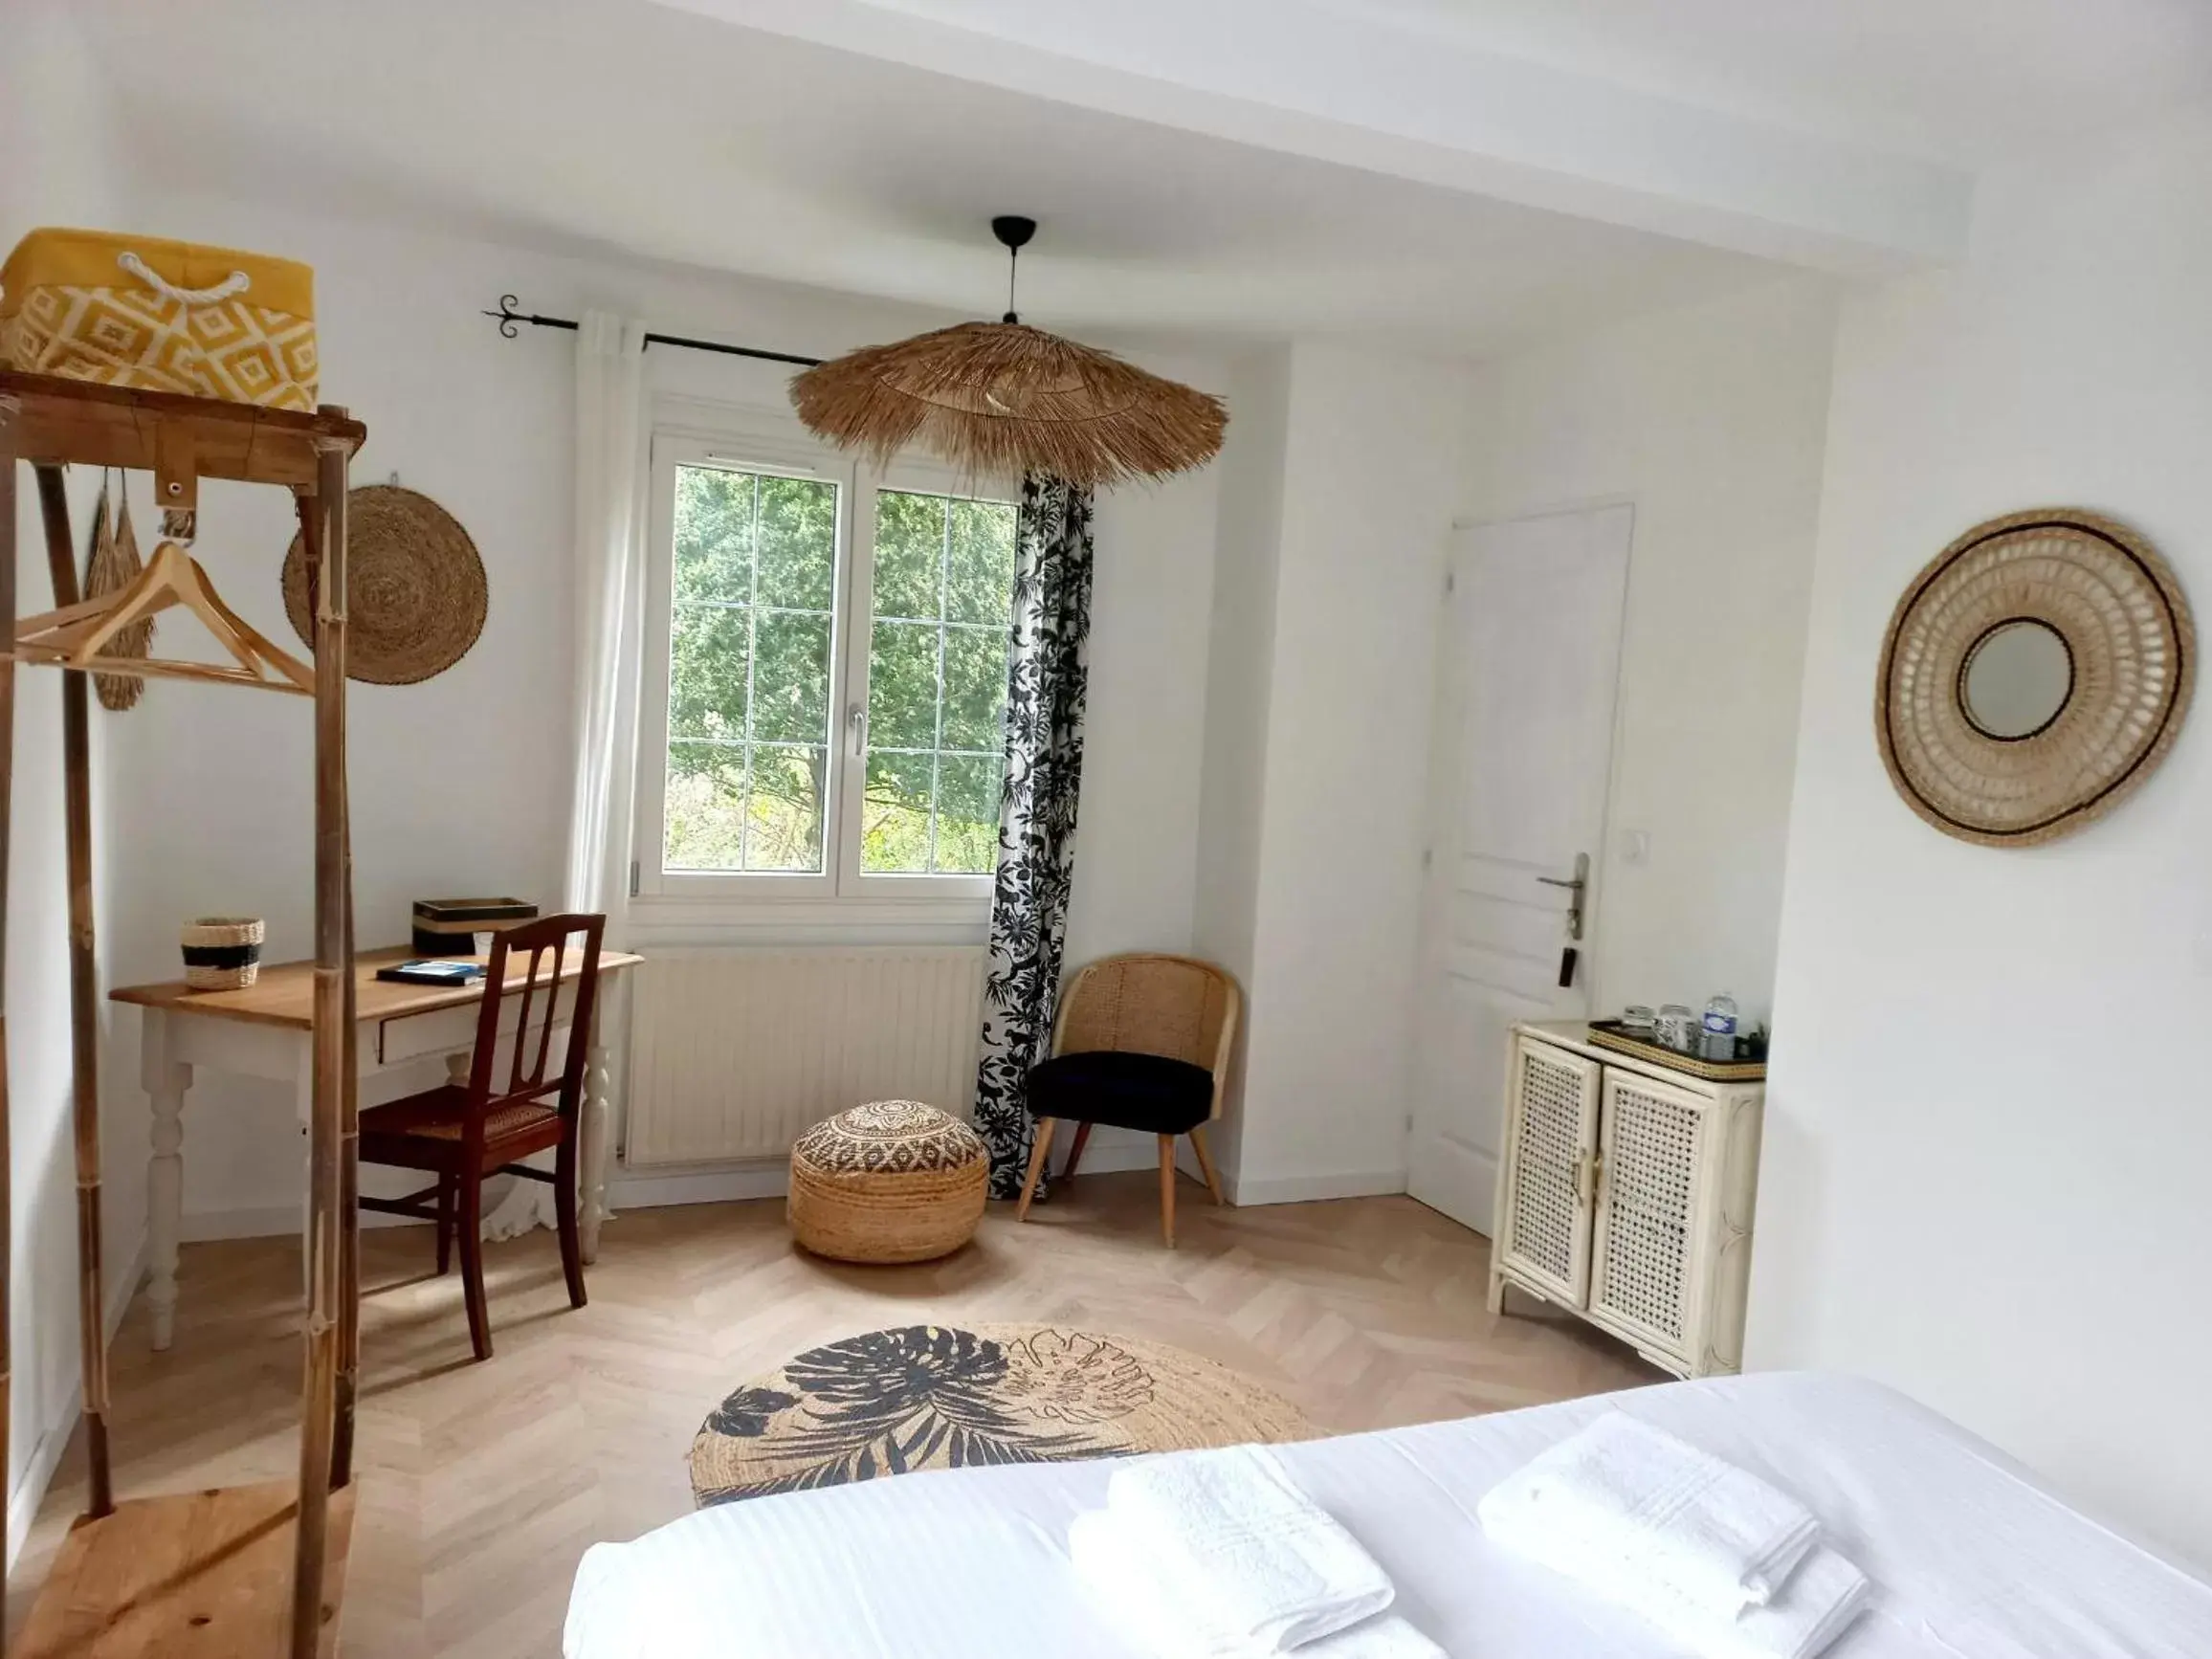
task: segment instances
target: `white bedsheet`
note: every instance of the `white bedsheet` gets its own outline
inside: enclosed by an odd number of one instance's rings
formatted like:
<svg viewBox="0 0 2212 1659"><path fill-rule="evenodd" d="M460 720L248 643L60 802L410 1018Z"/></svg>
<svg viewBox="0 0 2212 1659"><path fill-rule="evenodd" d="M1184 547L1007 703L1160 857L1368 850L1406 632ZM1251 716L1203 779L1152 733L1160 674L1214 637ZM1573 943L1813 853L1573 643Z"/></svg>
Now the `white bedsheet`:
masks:
<svg viewBox="0 0 2212 1659"><path fill-rule="evenodd" d="M1832 1659L2212 1659L2212 1590L2066 1507L2002 1455L1911 1401L1870 1383L1832 1376L1767 1374L1661 1386L1520 1411L1281 1448L1290 1471L1378 1558L1398 1585L1397 1608L1456 1659L1679 1659L1683 1651L1650 1626L1489 1545L1472 1515L1477 1498L1500 1476L1610 1406L1662 1426L1793 1493L1823 1519L1828 1538L1874 1581L1873 1608L1831 1650ZM1102 1502L1111 1464L1092 1462L924 1473L716 1507L685 1517L632 1543L593 1547L579 1567L564 1637L566 1659L1140 1659L1078 1585L1063 1548L1073 1516Z"/></svg>

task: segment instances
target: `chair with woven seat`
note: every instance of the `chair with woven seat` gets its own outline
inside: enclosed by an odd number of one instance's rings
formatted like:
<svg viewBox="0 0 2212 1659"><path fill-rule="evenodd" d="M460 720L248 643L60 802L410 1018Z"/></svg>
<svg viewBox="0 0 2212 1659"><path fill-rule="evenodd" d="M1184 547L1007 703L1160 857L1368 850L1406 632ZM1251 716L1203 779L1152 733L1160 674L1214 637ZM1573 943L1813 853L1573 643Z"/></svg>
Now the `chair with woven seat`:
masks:
<svg viewBox="0 0 2212 1659"><path fill-rule="evenodd" d="M1177 1138L1188 1134L1214 1203L1225 1202L1205 1137L1205 1126L1221 1112L1241 1002L1239 987L1225 970L1202 960L1161 954L1132 954L1099 960L1077 972L1062 999L1051 1058L1030 1070L1025 1102L1036 1124L1033 1149L1016 1216L1025 1221L1059 1120L1078 1125L1063 1179L1073 1179L1093 1125L1103 1124L1155 1134L1159 1141L1162 1236L1171 1249L1175 1242L1175 1169Z"/></svg>
<svg viewBox="0 0 2212 1659"><path fill-rule="evenodd" d="M360 1198L362 1208L431 1221L436 1226L437 1272L448 1273L457 1233L467 1316L476 1359L493 1354L481 1255L482 1183L499 1172L554 1185L560 1250L571 1306L586 1306L578 1218L579 1128L605 916L563 914L495 934L468 1082L452 1083L361 1112L360 1161L431 1173L436 1184L400 1199ZM555 1029L565 1023L569 1034L558 1072L549 1072ZM547 1173L520 1161L556 1148L555 1169ZM562 1007L564 959L578 964L566 1008ZM528 957L524 977L508 984L510 958ZM504 1085L496 1085L502 1046L507 1049ZM581 934L582 947L572 952L568 941Z"/></svg>

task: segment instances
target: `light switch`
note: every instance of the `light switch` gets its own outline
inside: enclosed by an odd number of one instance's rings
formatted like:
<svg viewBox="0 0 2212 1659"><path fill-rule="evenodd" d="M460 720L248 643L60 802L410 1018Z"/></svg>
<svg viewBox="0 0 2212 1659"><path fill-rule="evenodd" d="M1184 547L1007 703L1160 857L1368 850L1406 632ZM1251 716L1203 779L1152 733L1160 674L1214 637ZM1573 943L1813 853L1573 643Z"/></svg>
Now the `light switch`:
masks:
<svg viewBox="0 0 2212 1659"><path fill-rule="evenodd" d="M1631 866L1644 866L1649 862L1650 838L1648 830L1633 829L1623 831L1621 843L1621 854L1624 864Z"/></svg>

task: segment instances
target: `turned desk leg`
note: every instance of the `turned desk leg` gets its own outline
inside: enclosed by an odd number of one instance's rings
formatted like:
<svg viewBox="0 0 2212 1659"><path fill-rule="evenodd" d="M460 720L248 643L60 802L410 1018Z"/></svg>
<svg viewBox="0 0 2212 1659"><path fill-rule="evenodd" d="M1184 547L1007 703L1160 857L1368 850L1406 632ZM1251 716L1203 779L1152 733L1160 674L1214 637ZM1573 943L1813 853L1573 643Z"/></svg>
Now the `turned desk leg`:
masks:
<svg viewBox="0 0 2212 1659"><path fill-rule="evenodd" d="M581 1133L580 1253L586 1264L596 1261L601 1225L610 1215L605 1201L609 1122L610 1063L608 1051L599 1039L598 1019L595 1009L593 1040L587 1051Z"/></svg>
<svg viewBox="0 0 2212 1659"><path fill-rule="evenodd" d="M171 1347L177 1300L183 1171L183 1108L193 1075L190 1066L168 1060L162 1017L148 1010L142 1039L142 1080L151 1101L151 1147L147 1182L147 1227L149 1275L146 1296L152 1319L152 1347L158 1351Z"/></svg>

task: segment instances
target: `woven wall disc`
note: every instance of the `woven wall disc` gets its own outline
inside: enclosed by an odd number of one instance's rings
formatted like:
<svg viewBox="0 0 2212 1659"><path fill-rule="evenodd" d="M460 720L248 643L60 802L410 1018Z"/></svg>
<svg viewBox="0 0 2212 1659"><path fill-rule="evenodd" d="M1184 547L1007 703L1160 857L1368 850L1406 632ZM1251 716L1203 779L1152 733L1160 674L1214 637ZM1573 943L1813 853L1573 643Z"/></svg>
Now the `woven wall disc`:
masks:
<svg viewBox="0 0 2212 1659"><path fill-rule="evenodd" d="M412 684L446 671L467 653L482 630L488 608L488 585L481 559L471 538L454 518L423 494L394 485L373 485L348 493L348 679L374 684ZM313 647L313 630L303 541L296 534L283 564L281 582L286 613L300 640Z"/></svg>
<svg viewBox="0 0 2212 1659"><path fill-rule="evenodd" d="M2188 605L2169 566L2146 541L2121 524L2078 509L2024 511L1978 525L1951 544L1918 575L1897 605L1883 645L1875 712L1878 741L1891 781L1913 810L1948 834L1985 845L2028 846L2069 833L2112 809L2157 768L2179 734L2194 687L2196 640ZM1978 652L2013 623L2040 623L2063 641L2070 677L2053 715L2020 736L1994 736L1969 710L1968 673Z"/></svg>

